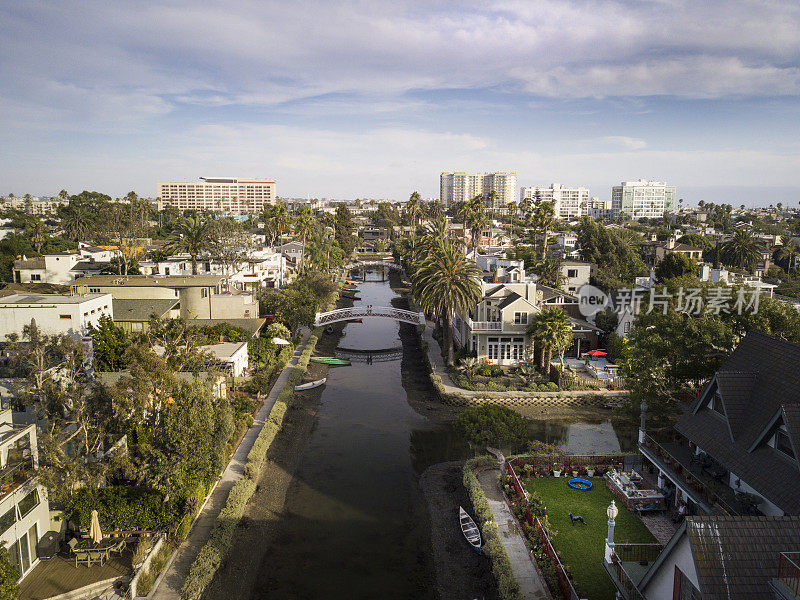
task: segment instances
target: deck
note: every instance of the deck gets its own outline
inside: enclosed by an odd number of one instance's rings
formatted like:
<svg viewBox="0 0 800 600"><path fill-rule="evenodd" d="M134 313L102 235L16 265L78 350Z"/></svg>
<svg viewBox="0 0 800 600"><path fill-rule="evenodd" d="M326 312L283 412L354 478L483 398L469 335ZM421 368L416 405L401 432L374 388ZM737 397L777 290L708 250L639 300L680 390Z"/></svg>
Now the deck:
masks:
<svg viewBox="0 0 800 600"><path fill-rule="evenodd" d="M132 574L132 551L130 547L120 555L112 554L110 559L103 565L94 565L90 567L83 565L76 567L74 558L62 552L51 559L41 561L24 579L20 584L20 600L42 600L77 589L95 583Z"/></svg>

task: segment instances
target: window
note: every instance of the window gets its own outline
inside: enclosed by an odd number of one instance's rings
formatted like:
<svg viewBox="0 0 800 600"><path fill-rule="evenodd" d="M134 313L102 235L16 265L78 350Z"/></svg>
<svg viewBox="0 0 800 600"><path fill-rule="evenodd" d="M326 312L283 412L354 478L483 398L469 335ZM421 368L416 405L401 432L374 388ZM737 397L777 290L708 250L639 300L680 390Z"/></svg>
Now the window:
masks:
<svg viewBox="0 0 800 600"><path fill-rule="evenodd" d="M12 506L9 510L0 517L0 534L1 534L8 530L16 521L16 514L15 507Z"/></svg>
<svg viewBox="0 0 800 600"><path fill-rule="evenodd" d="M775 448L779 451L792 458L794 458L794 453L792 449L790 438L787 431L785 430L785 426L781 426L776 432L775 439Z"/></svg>
<svg viewBox="0 0 800 600"><path fill-rule="evenodd" d="M514 324L519 325L527 325L528 321L528 312L514 312Z"/></svg>
<svg viewBox="0 0 800 600"><path fill-rule="evenodd" d="M71 319L71 316L68 314L61 314L59 315L60 319Z"/></svg>
<svg viewBox="0 0 800 600"><path fill-rule="evenodd" d="M725 412L724 405L722 401L721 394L717 390L713 397L712 403L711 404L711 408L720 415L725 416Z"/></svg>
<svg viewBox="0 0 800 600"><path fill-rule="evenodd" d="M39 274L31 274L30 279L32 281L41 281L41 275Z"/></svg>
<svg viewBox="0 0 800 600"><path fill-rule="evenodd" d="M578 269L568 269L567 272L567 277L570 278L574 278L578 277Z"/></svg>
<svg viewBox="0 0 800 600"><path fill-rule="evenodd" d="M20 501L18 505L21 519L28 515L39 503L38 489L34 489Z"/></svg>
<svg viewBox="0 0 800 600"><path fill-rule="evenodd" d="M205 298L208 297L208 289L206 288L201 288L201 298Z"/></svg>
<svg viewBox="0 0 800 600"><path fill-rule="evenodd" d="M100 288L89 288L89 292L92 293L100 293Z"/></svg>

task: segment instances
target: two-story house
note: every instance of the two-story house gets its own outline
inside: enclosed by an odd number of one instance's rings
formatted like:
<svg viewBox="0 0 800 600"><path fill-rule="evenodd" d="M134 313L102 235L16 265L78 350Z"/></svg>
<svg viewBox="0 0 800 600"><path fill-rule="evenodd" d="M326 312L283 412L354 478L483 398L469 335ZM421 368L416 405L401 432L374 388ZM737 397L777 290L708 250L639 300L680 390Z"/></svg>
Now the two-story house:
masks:
<svg viewBox="0 0 800 600"><path fill-rule="evenodd" d="M113 317L112 295L105 293L92 293L83 295L35 294L11 294L0 299L0 332L3 336L14 333L21 337L24 327L34 322L43 333L51 335L63 334L81 337L88 334L90 325L98 326L100 318L105 315Z"/></svg>
<svg viewBox="0 0 800 600"><path fill-rule="evenodd" d="M39 563L38 548L39 541L50 529L50 517L47 491L35 478L35 471L38 467L36 425L17 425L13 423L11 410L1 410L0 415L0 543L4 543L8 551L10 561L24 578Z"/></svg>
<svg viewBox="0 0 800 600"><path fill-rule="evenodd" d="M670 253L680 254L685 256L696 263L702 263L702 249L693 247L682 243L676 242L673 237L665 241L652 240L643 242L640 247L643 259L647 265L652 267L657 265Z"/></svg>
<svg viewBox="0 0 800 600"><path fill-rule="evenodd" d="M671 440L656 439L641 430L639 448L645 460L658 474L658 483L661 488L667 483L676 490L673 504L687 504L689 514L765 515L769 516L800 515L800 359L800 346L756 331L750 331L723 364L692 405L675 426L677 436Z"/></svg>
<svg viewBox="0 0 800 600"><path fill-rule="evenodd" d="M561 262L560 269L561 277L560 288L570 294L576 294L580 287L589 284L591 277L597 275L597 265L590 262L574 260L566 260Z"/></svg>
<svg viewBox="0 0 800 600"><path fill-rule="evenodd" d="M78 253L62 252L29 259L25 257L14 261L13 273L14 283L46 283L62 285L67 285L73 281L75 274L72 270L78 263L85 259Z"/></svg>

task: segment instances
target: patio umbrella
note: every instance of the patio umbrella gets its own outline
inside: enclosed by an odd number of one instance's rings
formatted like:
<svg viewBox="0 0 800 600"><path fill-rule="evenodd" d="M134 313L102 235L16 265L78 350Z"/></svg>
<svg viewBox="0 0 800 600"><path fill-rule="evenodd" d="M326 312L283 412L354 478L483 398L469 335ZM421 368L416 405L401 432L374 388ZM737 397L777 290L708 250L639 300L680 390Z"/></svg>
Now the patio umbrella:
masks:
<svg viewBox="0 0 800 600"><path fill-rule="evenodd" d="M607 354L606 352L599 350L592 350L586 353L592 356L606 356Z"/></svg>
<svg viewBox="0 0 800 600"><path fill-rule="evenodd" d="M99 544L103 538L103 534L100 527L98 515L98 510L93 510L91 514L91 523L89 533L90 538L94 544Z"/></svg>
<svg viewBox="0 0 800 600"><path fill-rule="evenodd" d="M292 343L281 338L275 337L271 339L271 343L278 345L289 345Z"/></svg>

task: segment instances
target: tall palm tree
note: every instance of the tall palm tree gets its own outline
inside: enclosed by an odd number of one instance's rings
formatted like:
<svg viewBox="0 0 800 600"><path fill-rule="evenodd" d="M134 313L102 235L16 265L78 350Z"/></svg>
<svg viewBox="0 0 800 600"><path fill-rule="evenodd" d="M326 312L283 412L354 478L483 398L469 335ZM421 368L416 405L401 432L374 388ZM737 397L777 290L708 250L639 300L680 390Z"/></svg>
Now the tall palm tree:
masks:
<svg viewBox="0 0 800 600"><path fill-rule="evenodd" d="M736 266L743 268L750 268L759 258L761 254L760 244L752 235L750 231L741 229L735 231L733 237L722 245L721 250L721 255L722 259L726 264Z"/></svg>
<svg viewBox="0 0 800 600"><path fill-rule="evenodd" d="M537 200L534 210L534 225L543 232L542 256L546 256L549 233L549 230L555 218L555 212L553 203L548 201L541 201Z"/></svg>
<svg viewBox="0 0 800 600"><path fill-rule="evenodd" d="M540 345L540 367L544 368L545 374L549 375L553 351L562 352L571 342L573 335L572 329L567 314L558 307L547 307L533 317L527 331L534 341Z"/></svg>
<svg viewBox="0 0 800 600"><path fill-rule="evenodd" d="M482 230L486 228L489 224L489 220L485 212L481 210L471 212L467 222L469 226L471 234L471 244L473 252L477 250L476 239Z"/></svg>
<svg viewBox="0 0 800 600"><path fill-rule="evenodd" d="M303 206L298 209L294 224L294 235L300 237L302 242L303 248L302 247L299 269L302 274L304 264L306 240L312 236L316 228L316 223L309 209Z"/></svg>
<svg viewBox="0 0 800 600"><path fill-rule="evenodd" d="M447 353L447 365L453 365L454 353L452 334L452 324L455 311L466 311L475 306L480 300L482 295L480 281L481 270L475 262L465 256L456 241L448 236L433 247L433 250L423 257L412 278L412 289L422 308L440 318L444 327L443 335L444 343Z"/></svg>
<svg viewBox="0 0 800 600"><path fill-rule="evenodd" d="M409 215L410 219L410 224L412 228L412 236L414 232L416 224L416 215L420 208L421 199L420 194L415 190L410 196L409 200L406 205L406 210Z"/></svg>
<svg viewBox="0 0 800 600"><path fill-rule="evenodd" d="M279 244L284 232L288 231L294 221L292 215L290 215L285 204L281 202L274 205L271 216L271 225L277 233L277 237Z"/></svg>
<svg viewBox="0 0 800 600"><path fill-rule="evenodd" d="M800 256L800 247L792 239L787 236L787 240L783 245L777 256L781 259L788 259L787 273L795 267L797 257Z"/></svg>
<svg viewBox="0 0 800 600"><path fill-rule="evenodd" d="M184 218L170 236L167 246L167 250L172 253L186 252L191 256L192 275L197 275L197 268L198 256L213 247L213 221L199 216Z"/></svg>
<svg viewBox="0 0 800 600"><path fill-rule="evenodd" d="M40 253L43 246L47 240L47 228L40 218L33 218L28 224L26 228L26 232L32 243L37 253Z"/></svg>

